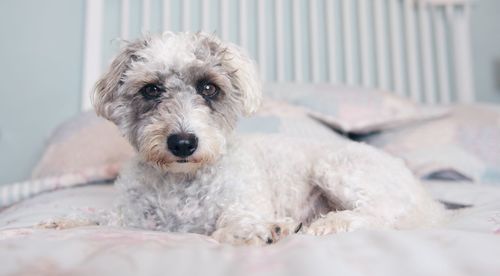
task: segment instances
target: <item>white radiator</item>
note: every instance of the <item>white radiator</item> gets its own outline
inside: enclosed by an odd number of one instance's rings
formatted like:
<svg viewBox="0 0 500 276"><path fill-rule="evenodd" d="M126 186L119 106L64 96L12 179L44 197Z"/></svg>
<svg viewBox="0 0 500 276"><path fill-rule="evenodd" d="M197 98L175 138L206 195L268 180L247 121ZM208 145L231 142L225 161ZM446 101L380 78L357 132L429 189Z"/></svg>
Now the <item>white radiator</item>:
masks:
<svg viewBox="0 0 500 276"><path fill-rule="evenodd" d="M133 39L143 33L167 30L178 31L204 31L211 32L245 47L258 62L263 80L269 82L329 83L356 85L390 90L419 102L432 103L468 102L474 100L472 65L470 49L470 1L464 0L175 0L117 0L113 1L87 0L82 97L82 108L89 108L89 93L101 72L109 63L114 50L111 42L113 38ZM108 25L120 27L114 34Z"/></svg>

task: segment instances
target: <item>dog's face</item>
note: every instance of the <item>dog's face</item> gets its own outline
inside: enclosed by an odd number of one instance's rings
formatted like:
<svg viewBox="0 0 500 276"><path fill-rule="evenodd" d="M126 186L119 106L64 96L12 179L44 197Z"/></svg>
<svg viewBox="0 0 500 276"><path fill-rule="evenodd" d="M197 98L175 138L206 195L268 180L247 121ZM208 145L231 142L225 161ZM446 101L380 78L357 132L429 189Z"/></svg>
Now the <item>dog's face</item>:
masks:
<svg viewBox="0 0 500 276"><path fill-rule="evenodd" d="M254 64L238 47L230 44L224 44L212 36L200 33L193 34L187 33L166 33L159 36L141 39L127 44L112 63L109 69L97 83L93 98L94 107L97 113L115 123L144 160L166 171L182 173L192 172L202 165L211 163L224 152L227 137L234 128L238 116L251 114L258 108L261 98L261 88Z"/></svg>

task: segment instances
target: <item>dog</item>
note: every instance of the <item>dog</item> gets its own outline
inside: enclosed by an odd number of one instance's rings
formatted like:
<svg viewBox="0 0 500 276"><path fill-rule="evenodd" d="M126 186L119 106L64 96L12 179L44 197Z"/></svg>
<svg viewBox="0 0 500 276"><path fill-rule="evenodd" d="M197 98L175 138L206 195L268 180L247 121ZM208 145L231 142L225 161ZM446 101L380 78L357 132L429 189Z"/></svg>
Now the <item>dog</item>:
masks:
<svg viewBox="0 0 500 276"><path fill-rule="evenodd" d="M249 244L257 245L274 243L296 232L315 235L322 235L365 229L383 228L402 229L436 224L441 220L443 208L431 198L402 161L365 144L350 142L340 148L327 143L272 135L257 135L239 136L232 133L240 116L249 116L258 110L262 99L261 85L254 62L236 45L222 41L213 35L202 33L167 33L147 36L126 44L96 85L93 95L93 104L97 114L113 122L137 151L137 156L123 168L116 182L120 195L117 211L117 222L123 226L162 231L198 233L208 235L223 243L238 245Z"/></svg>

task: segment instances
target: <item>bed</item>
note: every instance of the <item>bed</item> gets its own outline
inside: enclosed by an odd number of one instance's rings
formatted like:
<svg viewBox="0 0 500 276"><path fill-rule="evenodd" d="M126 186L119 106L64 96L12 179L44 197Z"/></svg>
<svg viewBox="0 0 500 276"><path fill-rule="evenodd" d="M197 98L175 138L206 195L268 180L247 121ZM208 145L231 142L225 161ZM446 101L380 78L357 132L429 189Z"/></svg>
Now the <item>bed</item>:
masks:
<svg viewBox="0 0 500 276"><path fill-rule="evenodd" d="M469 0L308 1L175 1L87 0L86 5L86 21L82 91L82 113L59 126L48 141L43 154L34 169L30 180L0 187L0 275L334 275L500 275L500 113L500 106L474 103L468 31ZM61 217L102 214L112 209L116 193L112 184L123 164L135 153L112 124L95 116L89 109L89 90L114 51L107 41L117 37L132 38L141 31L167 30L215 30L222 38L244 45L260 65L266 99L256 116L241 120L236 131L240 133L278 133L291 136L332 141L340 145L351 139L368 143L403 159L435 198L460 209L450 211L449 221L433 228L408 230L370 230L320 237L293 235L274 245L263 247L230 247L202 235L156 232L105 226L82 226L59 230L42 227ZM118 32L112 33L108 23L118 21Z"/></svg>
<svg viewBox="0 0 500 276"><path fill-rule="evenodd" d="M265 247L236 247L220 244L204 235L155 232L106 226L85 226L59 230L40 227L57 218L102 213L112 209L116 193L111 182L122 164L134 154L132 150L112 125L89 112L82 114L60 126L49 140L44 154L33 172L33 180L1 188L1 194L11 196L3 198L4 209L0 214L0 257L3 261L0 271L1 275L110 275L164 275L202 274L207 275L294 275L499 275L500 269L500 150L500 107L479 104L457 105L448 107L421 105L384 91L327 85L280 84L265 86L266 100L256 116L242 120L237 129L241 133L279 133L291 136L325 139L340 144L352 139L369 143L404 159L436 199L466 208L450 211L449 221L438 227L402 231L390 230L370 230L320 237L294 235L277 244ZM432 137L429 142L421 138Z"/></svg>

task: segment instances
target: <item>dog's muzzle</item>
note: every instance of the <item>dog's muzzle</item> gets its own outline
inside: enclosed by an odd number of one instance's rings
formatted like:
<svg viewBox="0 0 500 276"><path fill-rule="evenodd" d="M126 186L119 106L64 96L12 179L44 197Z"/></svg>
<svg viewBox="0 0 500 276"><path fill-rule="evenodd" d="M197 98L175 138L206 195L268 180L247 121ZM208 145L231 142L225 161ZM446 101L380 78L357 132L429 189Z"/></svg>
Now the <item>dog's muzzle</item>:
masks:
<svg viewBox="0 0 500 276"><path fill-rule="evenodd" d="M174 155L178 157L184 158L189 156L193 154L196 150L198 145L198 138L194 134L190 133L179 133L170 135L167 139L167 146L170 152Z"/></svg>

